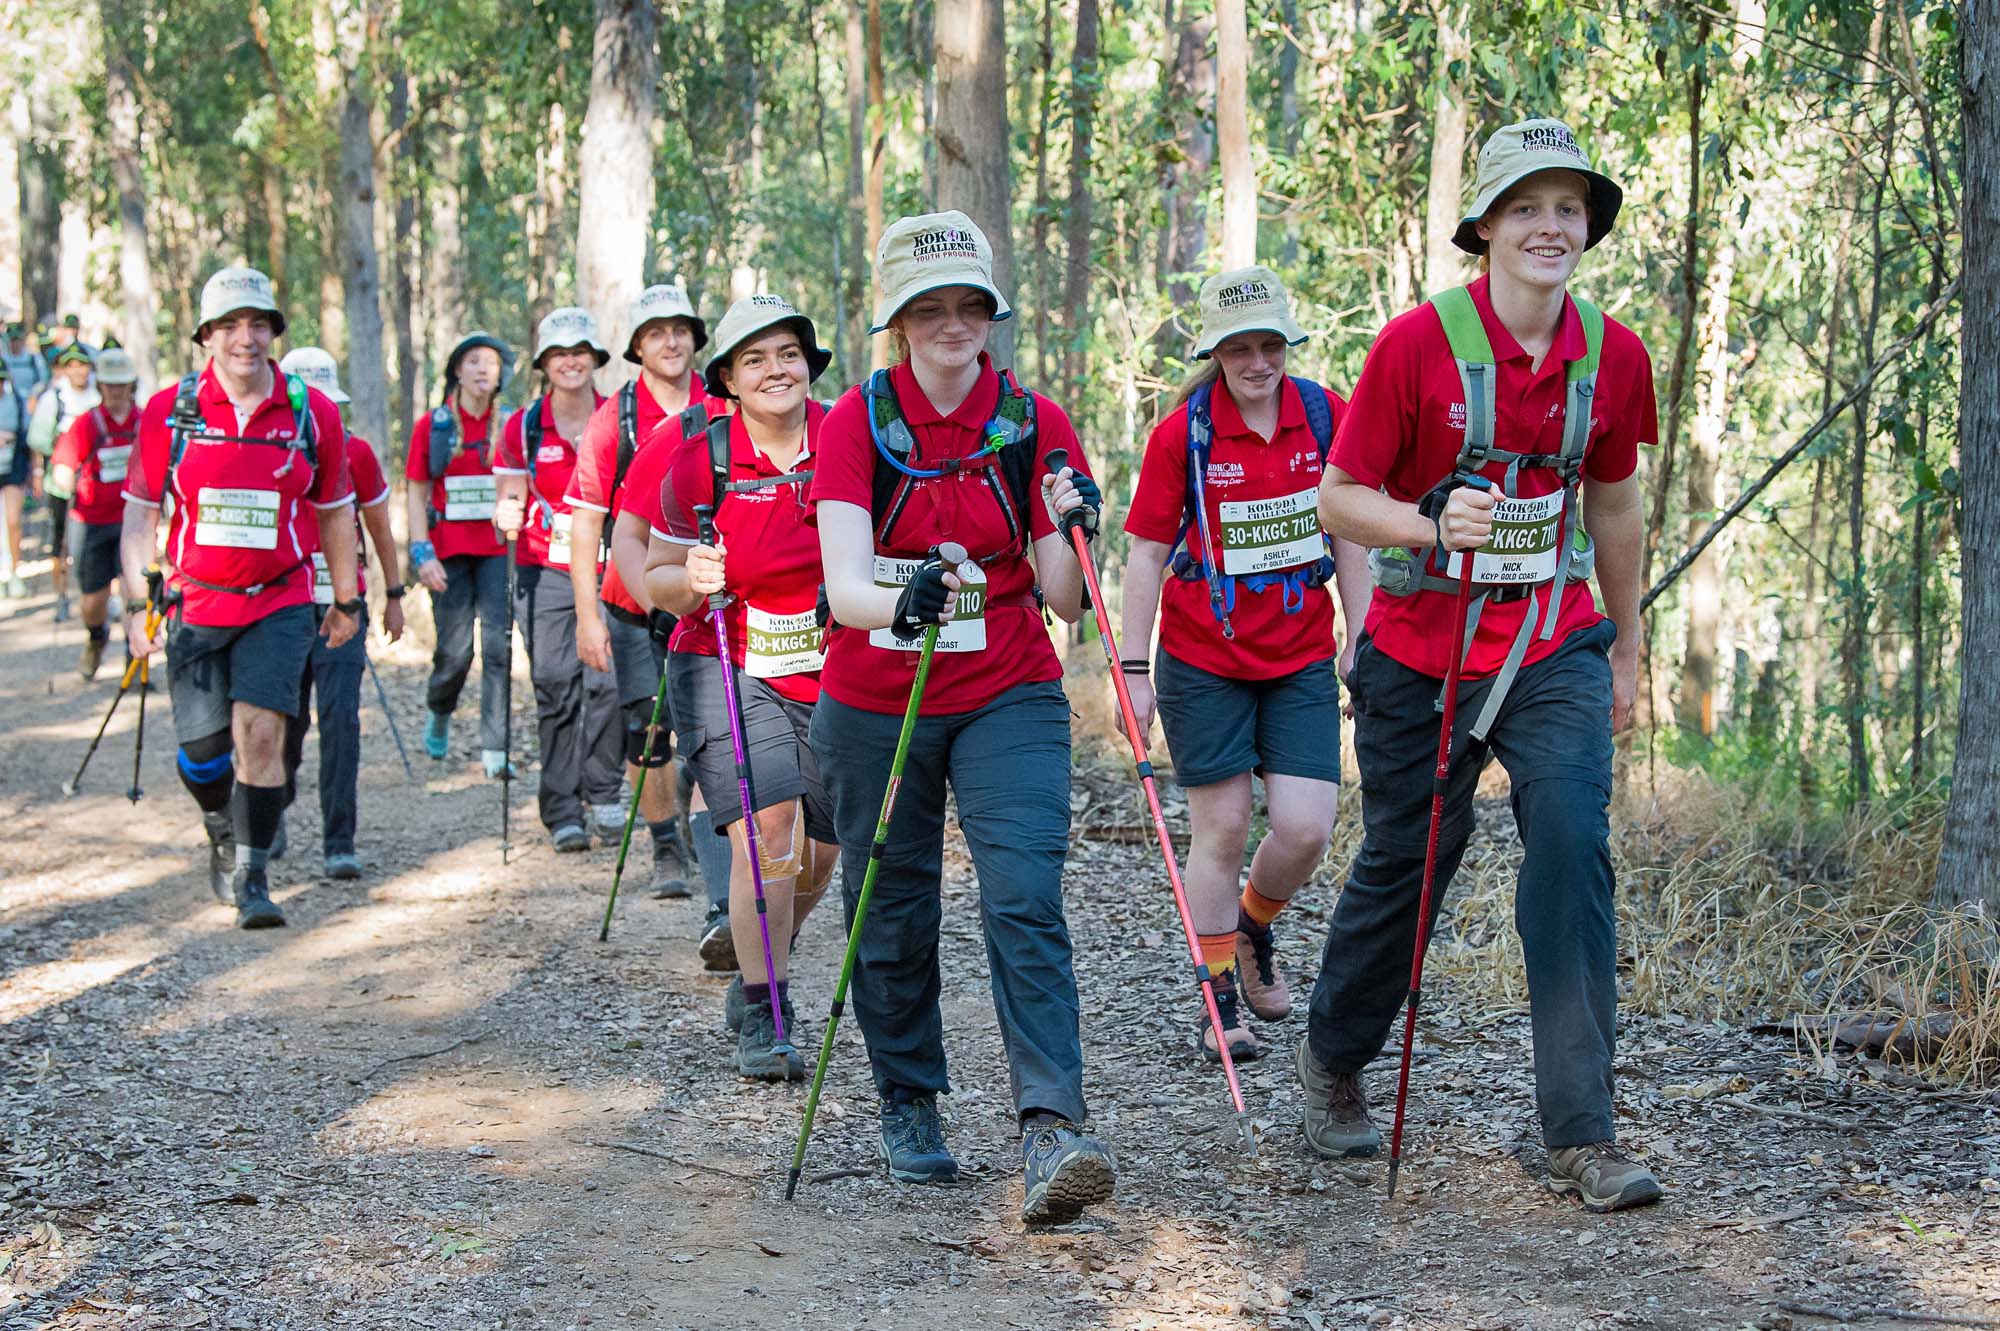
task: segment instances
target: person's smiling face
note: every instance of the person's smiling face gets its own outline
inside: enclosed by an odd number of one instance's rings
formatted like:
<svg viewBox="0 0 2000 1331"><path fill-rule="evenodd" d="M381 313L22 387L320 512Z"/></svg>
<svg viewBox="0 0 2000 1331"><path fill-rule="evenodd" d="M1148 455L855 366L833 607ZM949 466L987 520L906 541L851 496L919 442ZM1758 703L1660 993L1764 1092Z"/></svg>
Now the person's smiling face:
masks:
<svg viewBox="0 0 2000 1331"><path fill-rule="evenodd" d="M992 298L976 287L952 286L920 294L904 306L893 320L909 346L911 359L939 372L958 371L975 362L986 347L991 328Z"/></svg>
<svg viewBox="0 0 2000 1331"><path fill-rule="evenodd" d="M1288 347L1284 336L1268 330L1252 330L1229 336L1216 346L1212 354L1239 409L1265 404L1277 396L1285 374Z"/></svg>
<svg viewBox="0 0 2000 1331"><path fill-rule="evenodd" d="M659 380L676 381L689 372L695 350L694 325L684 317L652 320L640 329L636 339L636 347L643 368Z"/></svg>
<svg viewBox="0 0 2000 1331"><path fill-rule="evenodd" d="M275 332L270 316L264 311L241 310L227 313L210 323L205 344L219 370L239 382L248 382L268 360Z"/></svg>
<svg viewBox="0 0 2000 1331"><path fill-rule="evenodd" d="M735 396L746 414L769 420L785 419L805 403L808 387L809 368L805 352L796 330L781 327L767 332L737 348L720 376L725 387Z"/></svg>
<svg viewBox="0 0 2000 1331"><path fill-rule="evenodd" d="M553 387L566 392L582 389L588 384L596 367L596 357L588 347L553 349L543 354L541 368Z"/></svg>
<svg viewBox="0 0 2000 1331"><path fill-rule="evenodd" d="M1479 236L1487 241L1490 269L1524 285L1545 289L1563 287L1577 266L1588 236L1588 185L1582 176L1569 170L1548 170L1527 177L1502 196L1476 226Z"/></svg>

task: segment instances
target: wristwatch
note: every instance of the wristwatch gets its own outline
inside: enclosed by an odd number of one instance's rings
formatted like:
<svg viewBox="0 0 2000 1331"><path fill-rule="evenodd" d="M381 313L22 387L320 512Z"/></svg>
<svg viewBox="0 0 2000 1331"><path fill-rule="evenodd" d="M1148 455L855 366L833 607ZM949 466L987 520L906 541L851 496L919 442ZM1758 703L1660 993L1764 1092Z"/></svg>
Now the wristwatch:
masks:
<svg viewBox="0 0 2000 1331"><path fill-rule="evenodd" d="M357 617L365 608L366 600L358 596L348 601L336 601L332 608L351 617Z"/></svg>
<svg viewBox="0 0 2000 1331"><path fill-rule="evenodd" d="M399 583L388 587L383 591L387 600L399 600L404 597L406 589L404 585Z"/></svg>

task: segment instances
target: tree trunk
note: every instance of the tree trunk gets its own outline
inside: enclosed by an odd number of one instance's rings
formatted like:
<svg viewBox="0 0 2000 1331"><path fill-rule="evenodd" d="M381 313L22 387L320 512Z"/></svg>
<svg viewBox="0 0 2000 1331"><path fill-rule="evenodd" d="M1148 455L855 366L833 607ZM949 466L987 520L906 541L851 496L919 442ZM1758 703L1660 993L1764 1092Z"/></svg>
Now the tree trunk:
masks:
<svg viewBox="0 0 2000 1331"><path fill-rule="evenodd" d="M15 133L9 107L0 104L0 256L7 256L0 263L0 315L10 320L18 317L22 307L21 236L21 140Z"/></svg>
<svg viewBox="0 0 2000 1331"><path fill-rule="evenodd" d="M1061 385L1065 393L1073 393L1081 383L1086 349L1091 330L1088 297L1091 250L1092 201L1090 175L1095 112L1100 88L1098 61L1099 11L1097 0L1078 0L1075 44L1071 64L1071 138L1069 168L1069 192L1065 234L1065 282L1063 300L1065 342Z"/></svg>
<svg viewBox="0 0 2000 1331"><path fill-rule="evenodd" d="M643 286L653 194L652 127L657 109L657 10L651 0L596 0L596 21L590 93L579 160L579 214L576 291L578 302L598 315L605 345L622 349L629 335L629 307ZM629 379L629 365L616 355L599 377L600 387L609 390Z"/></svg>
<svg viewBox="0 0 2000 1331"><path fill-rule="evenodd" d="M391 81L389 112L391 132L398 137L390 176L394 201L390 251L391 321L396 350L396 371L392 426L386 438L376 441L386 466L415 417L420 359L415 335L413 276L416 264L415 138L409 133L409 79L406 71L399 69Z"/></svg>
<svg viewBox="0 0 2000 1331"><path fill-rule="evenodd" d="M1718 504L1717 483L1722 441L1729 404L1729 311L1737 258L1733 241L1724 240L1714 256L1706 278L1695 380L1696 405L1687 457L1686 521L1690 545L1712 521ZM1717 675L1717 634L1721 616L1721 551L1712 544L1688 570L1688 621L1677 709L1679 724L1706 737L1715 731L1714 695Z"/></svg>
<svg viewBox="0 0 2000 1331"><path fill-rule="evenodd" d="M440 368L450 350L465 333L468 315L463 270L462 209L464 125L454 116L447 118L439 131L434 185L427 191L433 203L425 257L427 277L424 287L430 301L428 357ZM420 386L418 401L429 402L432 385Z"/></svg>
<svg viewBox="0 0 2000 1331"><path fill-rule="evenodd" d="M848 318L843 347L837 362L842 382L858 382L862 377L859 352L866 339L869 322L866 299L869 268L872 259L867 226L866 156L868 152L867 113L867 31L862 0L849 0L846 7L845 44L846 61L845 96L848 125L848 157L846 179L848 240L845 272L840 276Z"/></svg>
<svg viewBox="0 0 2000 1331"><path fill-rule="evenodd" d="M879 0L868 0L867 49L867 115L869 140L866 195L866 262L872 266L885 226L886 117L881 5ZM874 335L871 341L871 369L884 368L888 362L889 343L886 332ZM872 303L864 301L865 319L873 326Z"/></svg>
<svg viewBox="0 0 2000 1331"><path fill-rule="evenodd" d="M1988 83L1984 77L2000 69L2000 18L1983 2L1960 11L1963 167L1962 308L1960 439L1962 602L1961 698L1950 801L1933 900L1941 906L1979 903L1991 918L2000 914L2000 82Z"/></svg>
<svg viewBox="0 0 2000 1331"><path fill-rule="evenodd" d="M1256 262L1257 230L1257 185L1250 144L1248 108L1248 54L1247 23L1244 0L1217 0L1217 90L1215 115L1223 191L1222 266L1228 270Z"/></svg>
<svg viewBox="0 0 2000 1331"><path fill-rule="evenodd" d="M108 5L101 5L107 51L106 105L111 163L117 194L120 223L120 302L119 335L138 368L140 400L155 385L156 373L157 306L148 251L145 186L141 167L139 109L133 70Z"/></svg>
<svg viewBox="0 0 2000 1331"><path fill-rule="evenodd" d="M1697 62L1687 78L1688 134L1688 201L1683 221L1679 277L1681 307L1674 356L1669 374L1666 408L1667 420L1655 469L1652 496L1642 555L1642 584L1651 586L1653 562L1665 530L1667 505L1676 468L1678 445L1700 309L1700 238L1702 210L1702 162L1704 147L1703 106L1706 83L1704 62Z"/></svg>
<svg viewBox="0 0 2000 1331"><path fill-rule="evenodd" d="M33 134L23 142L20 157L20 209L22 236L23 320L30 323L58 318L59 247L61 236L61 194L62 174L60 156L54 144Z"/></svg>
<svg viewBox="0 0 2000 1331"><path fill-rule="evenodd" d="M1002 292L1016 297L1010 211L1009 140L1006 100L1007 59L1003 0L939 0L934 15L936 96L937 206L964 211L985 233L993 248L994 279ZM1012 366L1016 347L1012 320L993 325L987 346L996 366Z"/></svg>
<svg viewBox="0 0 2000 1331"><path fill-rule="evenodd" d="M1466 12L1455 0L1443 0L1432 8L1437 30L1432 73L1433 105L1426 204L1425 295L1430 295L1462 283L1463 255L1451 240L1462 212L1463 174L1468 114L1464 92L1452 66L1464 66L1470 57Z"/></svg>
<svg viewBox="0 0 2000 1331"><path fill-rule="evenodd" d="M1216 69L1206 50L1215 20L1209 15L1176 17L1174 0L1165 0L1165 31L1179 33L1174 59L1166 74L1163 113L1172 130L1159 155L1164 219L1157 267L1176 316L1161 327L1159 351L1177 358L1185 355L1188 329L1178 325L1191 318L1206 242L1205 196L1216 144L1201 106L1215 94Z"/></svg>
<svg viewBox="0 0 2000 1331"><path fill-rule="evenodd" d="M340 121L342 282L348 338L345 385L352 398L347 414L350 426L378 447L387 439L389 419L388 386L385 373L379 261L376 247L374 145L370 121L370 84L365 62L349 72Z"/></svg>
<svg viewBox="0 0 2000 1331"><path fill-rule="evenodd" d="M1868 452L1873 432L1872 392L1864 388L1854 405L1854 448L1850 458L1848 507L1849 563L1848 605L1842 645L1843 712L1847 731L1851 788L1859 802L1872 796L1872 764L1867 737L1868 657L1873 600L1865 542ZM1887 176L1878 174L1871 211L1871 274L1869 303L1860 328L1862 364L1873 364L1882 299L1882 274L1884 260L1881 224ZM1893 169L1895 94L1889 99L1889 132L1885 137L1884 170Z"/></svg>
<svg viewBox="0 0 2000 1331"><path fill-rule="evenodd" d="M1043 0L1038 45L1037 124L1034 142L1035 170L1030 258L1030 275L1025 296L1033 302L1036 333L1037 383L1049 383L1053 370L1049 314L1054 303L1048 278L1051 255L1049 241L1053 210L1049 178L1049 140L1055 96L1053 73L1053 36L1054 0Z"/></svg>
<svg viewBox="0 0 2000 1331"><path fill-rule="evenodd" d="M1295 37L1299 21L1297 0L1282 0L1281 16L1284 29L1278 59L1280 119L1278 146L1289 161L1296 162L1300 145L1300 113L1297 87L1300 52ZM1283 264L1288 268L1297 264L1300 232L1297 203L1294 199L1286 208L1284 239L1281 254Z"/></svg>

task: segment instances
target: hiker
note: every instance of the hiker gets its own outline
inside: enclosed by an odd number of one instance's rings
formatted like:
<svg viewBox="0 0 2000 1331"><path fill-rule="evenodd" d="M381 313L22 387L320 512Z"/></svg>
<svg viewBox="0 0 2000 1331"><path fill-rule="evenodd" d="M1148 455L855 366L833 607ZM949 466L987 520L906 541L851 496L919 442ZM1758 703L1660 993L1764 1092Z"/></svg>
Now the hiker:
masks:
<svg viewBox="0 0 2000 1331"><path fill-rule="evenodd" d="M441 761L449 755L449 724L472 665L475 620L479 627L481 670L479 742L484 770L490 779L508 775L505 741L506 677L511 656L504 543L493 521L498 493L492 464L503 418L495 398L507 382L513 355L504 342L481 331L462 338L446 359L444 400L412 426L406 465L410 560L414 576L430 592L437 639L425 697L429 714L423 742L428 756Z"/></svg>
<svg viewBox="0 0 2000 1331"><path fill-rule="evenodd" d="M238 927L257 930L286 924L269 892L268 859L285 805L284 727L299 705L299 682L314 643L313 568L302 532L315 525L333 592L317 632L336 651L357 634L365 606L358 589L351 487L340 411L322 393L279 371L268 351L287 324L266 275L252 268L219 269L204 285L194 340L208 352L207 367L154 394L142 412L138 445L127 474L121 548L127 641L134 658L166 648L180 777L204 815L211 889L224 903L234 902ZM161 641L147 635L146 572L155 557L161 505L171 496L173 508L166 546L172 614Z"/></svg>
<svg viewBox="0 0 2000 1331"><path fill-rule="evenodd" d="M318 733L318 788L322 827L322 860L324 875L335 880L356 880L363 873L356 845L362 680L367 670L367 613L364 603L357 632L342 646L334 647L318 636L299 682L299 712L287 722L285 737L286 807L295 802L305 734L316 722ZM397 548L389 518L390 489L372 442L350 431L346 438L346 454L356 500L357 595L366 598L365 564L371 541L385 583L384 635L391 643L399 641L405 628ZM351 400L339 383L337 364L329 352L317 347L299 347L280 359L280 370L297 377L341 408ZM313 588L314 614L323 621L334 595L327 557L309 540L314 572ZM283 856L286 840L282 821L274 857Z"/></svg>
<svg viewBox="0 0 2000 1331"><path fill-rule="evenodd" d="M1327 529L1369 548L1378 581L1347 673L1355 708L1364 838L1336 906L1296 1068L1307 1092L1305 1135L1323 1156L1372 1154L1379 1146L1360 1072L1379 1051L1409 987L1446 675L1462 554L1475 549L1467 637L1436 866L1441 893L1459 864L1471 828L1474 788L1489 757L1498 757L1512 781L1511 807L1524 848L1515 908L1529 983L1537 1098L1552 1187L1602 1211L1644 1204L1662 1195L1653 1173L1616 1146L1612 1088L1617 956L1607 810L1612 784L1612 735L1627 724L1636 690L1641 509L1636 450L1658 438L1650 359L1636 335L1567 291L1579 259L1610 232L1622 198L1618 185L1591 167L1568 127L1554 120L1530 120L1498 129L1481 148L1473 201L1452 239L1483 261L1483 276L1391 321L1376 339L1335 442L1319 505ZM1593 561L1604 612L1589 585Z"/></svg>
<svg viewBox="0 0 2000 1331"><path fill-rule="evenodd" d="M624 718L628 775L637 785L640 760L649 763L651 775L643 784L638 813L647 823L653 847L653 895L675 900L691 895L686 873L699 862L709 908L697 946L707 970L726 972L737 968L727 909L731 876L729 846L683 764L673 761L671 699L666 701L657 733L650 724L668 669L673 617L647 601L643 573L650 534L645 520L627 516L630 471L658 438L663 423L686 413L698 432L714 402L694 369L695 356L708 342L707 330L681 285L663 283L644 288L630 310L631 331L623 358L641 371L594 414L565 499L571 505L574 542L600 541L609 549L599 598L596 568L572 565L578 610L577 655L594 668L613 668ZM687 836L683 841L680 811L686 812Z"/></svg>
<svg viewBox="0 0 2000 1331"><path fill-rule="evenodd" d="M1149 437L1125 527L1132 540L1125 570L1120 662L1139 727L1149 730L1156 703L1178 781L1188 799L1192 839L1183 877L1203 959L1213 977L1219 1022L1234 1060L1261 1058L1265 1048L1243 1018L1238 1000L1264 1021L1282 1021L1292 1010L1290 990L1275 953L1272 923L1319 863L1330 839L1338 802L1340 724L1332 582L1337 564L1365 584L1365 554L1348 545L1337 560L1316 516L1319 480L1345 404L1336 393L1286 373L1288 349L1307 340L1278 276L1255 265L1212 276L1200 288L1196 376L1175 397ZM1262 778L1268 827L1242 877L1253 812L1252 774ZM1215 1030L1204 1014L1196 1039L1207 1058L1219 1061ZM1158 655L1147 660L1156 609L1160 615Z"/></svg>
<svg viewBox="0 0 2000 1331"><path fill-rule="evenodd" d="M816 613L821 582L819 540L807 519L806 498L825 407L808 399L811 384L831 362L810 320L778 296L755 295L733 304L721 322L704 377L707 391L739 408L683 441L679 419L667 420L658 443L632 473L631 511L650 525L646 586L651 602L679 618L670 645L669 697L683 736L682 752L718 824L728 829L732 853L731 930L741 950L768 930L769 970L754 955L725 995L725 1022L738 1036L736 1063L742 1077L791 1081L803 1077L788 981L791 944L827 886L838 856L830 806L807 736L823 661ZM755 803L762 902L753 883L734 747L744 745ZM730 662L721 662L710 596L725 595ZM731 670L740 711L732 716L720 672ZM771 1012L775 996L789 1038L780 1044Z"/></svg>
<svg viewBox="0 0 2000 1331"><path fill-rule="evenodd" d="M14 391L18 393L28 409L32 410L37 397L50 381L50 371L48 361L37 347L28 342L26 326L17 320L6 325L4 345L0 345L0 371L13 382Z"/></svg>
<svg viewBox="0 0 2000 1331"><path fill-rule="evenodd" d="M79 612L87 635L78 663L78 673L86 682L96 676L109 635L109 599L119 571L119 550L125 507L123 492L140 423L136 400L137 368L127 351L110 347L99 354L94 372L100 401L73 418L53 447L46 486L53 493L70 494L69 511L73 520L73 548L80 599Z"/></svg>
<svg viewBox="0 0 2000 1331"><path fill-rule="evenodd" d="M29 425L27 440L29 449L41 459L38 489L48 504L51 528L52 589L57 597L53 616L59 624L71 618L67 594L67 528L72 494L60 484L51 484L50 470L57 441L72 422L97 406L100 400L92 356L80 343L72 342L56 353L53 382L37 399Z"/></svg>
<svg viewBox="0 0 2000 1331"><path fill-rule="evenodd" d="M994 281L988 240L961 212L899 218L876 250L874 332L890 332L898 363L842 397L824 423L812 491L833 628L811 731L844 856L843 898L852 919L927 624L942 628L860 942L852 990L881 1100L881 1145L892 1179L949 1183L959 1170L945 1142L936 1096L946 1091L938 943L946 784L951 785L979 883L992 986L1022 1137L1026 1220L1061 1220L1111 1196L1116 1168L1110 1152L1085 1130L1078 1001L1060 887L1070 828L1070 711L1038 601L1068 624L1081 617L1083 578L1073 549L1056 527L1056 513L1101 507L1066 413L995 366L984 349L991 324L1012 314ZM942 569L931 551L948 540L970 552L956 571ZM1053 476L1041 459L1053 447L1067 450L1071 466Z"/></svg>
<svg viewBox="0 0 2000 1331"><path fill-rule="evenodd" d="M32 475L33 454L26 441L31 412L11 370L0 369L6 378L0 384L0 524L4 524L4 545L0 545L0 594L11 600L28 596L26 581L20 574L22 534L27 491Z"/></svg>
<svg viewBox="0 0 2000 1331"><path fill-rule="evenodd" d="M599 340L597 320L581 307L561 307L544 317L538 326L533 364L549 390L508 421L494 470L500 481L496 522L507 539L516 541L515 616L523 631L536 698L540 760L538 812L557 852L582 852L591 846L590 826L618 828L624 812L620 789L624 743L615 679L609 671L585 664L575 648L579 617L571 571L575 559L596 562L597 545L574 546L571 509L564 499L586 429L601 401L591 377L611 356Z"/></svg>

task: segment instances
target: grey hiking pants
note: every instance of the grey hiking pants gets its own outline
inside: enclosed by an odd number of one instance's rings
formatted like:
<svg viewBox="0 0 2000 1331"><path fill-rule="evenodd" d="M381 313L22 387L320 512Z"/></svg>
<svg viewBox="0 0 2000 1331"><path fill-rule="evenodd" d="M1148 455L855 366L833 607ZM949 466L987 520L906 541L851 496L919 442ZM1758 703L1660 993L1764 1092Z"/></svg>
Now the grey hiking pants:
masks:
<svg viewBox="0 0 2000 1331"><path fill-rule="evenodd" d="M517 568L515 615L526 641L536 702L540 752L539 815L546 828L584 823L583 803L620 805L623 778L624 730L614 675L585 666L577 654L574 590L567 570L528 565Z"/></svg>
<svg viewBox="0 0 2000 1331"><path fill-rule="evenodd" d="M448 715L455 710L472 665L475 619L479 624L481 669L480 748L497 751L505 747L506 680L511 658L511 642L509 638L505 555L459 555L443 560L447 581L446 592L431 597L437 643L427 690L427 706L431 712Z"/></svg>

